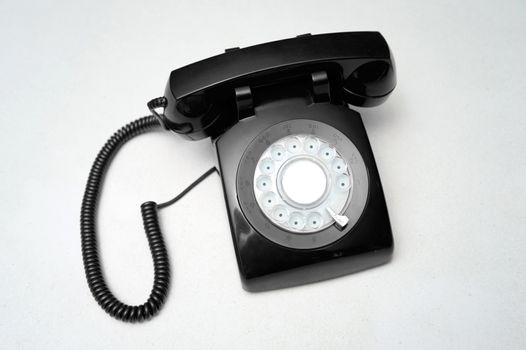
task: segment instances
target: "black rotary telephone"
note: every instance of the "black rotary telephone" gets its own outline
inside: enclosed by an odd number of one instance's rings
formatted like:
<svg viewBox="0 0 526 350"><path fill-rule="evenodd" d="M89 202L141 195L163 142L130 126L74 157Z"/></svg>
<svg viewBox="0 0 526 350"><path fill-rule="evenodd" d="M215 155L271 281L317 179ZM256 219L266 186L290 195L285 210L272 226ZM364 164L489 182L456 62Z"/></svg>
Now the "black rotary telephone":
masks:
<svg viewBox="0 0 526 350"><path fill-rule="evenodd" d="M217 170L222 181L233 241L243 287L249 291L261 291L292 286L332 278L385 263L392 257L393 241L385 200L372 151L360 115L350 106L375 106L384 102L396 86L394 62L386 41L379 32L348 32L318 35L309 34L241 49L228 49L225 53L175 70L171 73L164 96L147 103L152 115L132 122L115 133L100 151L90 171L81 209L81 230L83 261L90 290L101 307L112 316L125 321L141 321L155 315L163 304L169 287L170 273L168 256L158 223L157 210L175 202L206 177ZM154 262L154 284L148 300L143 305L131 306L118 301L105 284L98 256L95 225L97 201L105 170L121 145L134 136L160 127L193 140L210 137L217 153L218 168L212 168L171 201L164 203L147 202L141 205L144 226Z"/></svg>

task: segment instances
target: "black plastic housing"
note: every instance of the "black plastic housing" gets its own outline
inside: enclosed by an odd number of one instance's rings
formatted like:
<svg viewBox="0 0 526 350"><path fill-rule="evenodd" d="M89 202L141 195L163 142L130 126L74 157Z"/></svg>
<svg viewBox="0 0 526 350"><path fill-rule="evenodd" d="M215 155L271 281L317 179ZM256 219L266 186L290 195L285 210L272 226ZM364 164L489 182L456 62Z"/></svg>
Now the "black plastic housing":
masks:
<svg viewBox="0 0 526 350"><path fill-rule="evenodd" d="M166 87L163 121L167 128L190 139L212 138L216 149L219 167L240 274L244 288L250 291L261 291L298 285L335 277L383 264L390 260L393 249L393 240L385 200L373 155L360 115L347 106L375 106L385 101L396 86L395 68L389 47L379 32L350 32L318 35L309 35L233 50L173 71ZM269 238L268 234L280 229L265 221L261 227L255 201L247 197L253 183L253 172L250 166L240 166L245 153L256 139L269 145L283 122L293 121L299 130L304 122L315 121L321 129L336 131L352 142L363 160L367 175L367 198L362 213L346 208L357 216L354 225L345 228L334 240L321 241L300 247L291 243L297 238L292 237L289 245ZM333 234L337 228L331 227L315 234Z"/></svg>
<svg viewBox="0 0 526 350"><path fill-rule="evenodd" d="M250 291L261 291L298 285L336 277L380 265L389 261L393 250L393 240L383 192L373 155L360 115L356 112L345 107L324 103L308 104L303 98L279 100L256 108L255 116L242 120L218 138L215 144L236 254L243 287ZM369 192L366 206L358 222L338 241L317 249L293 249L282 246L270 241L257 232L247 219L240 206L236 184L240 160L250 143L264 130L281 122L298 118L319 121L334 127L350 139L359 150L367 169L369 181Z"/></svg>
<svg viewBox="0 0 526 350"><path fill-rule="evenodd" d="M357 106L374 106L383 102L396 86L396 78L394 65L388 45L379 32L348 32L331 34L309 35L262 44L241 49L228 50L226 53L209 58L172 71L165 92L167 103L164 114L166 127L191 139L201 139L209 136L215 137L240 120L239 115L235 112L236 104L234 90L239 87L247 86L252 89L298 78L317 71L323 71L328 74L332 91L331 102L337 104L351 104Z"/></svg>

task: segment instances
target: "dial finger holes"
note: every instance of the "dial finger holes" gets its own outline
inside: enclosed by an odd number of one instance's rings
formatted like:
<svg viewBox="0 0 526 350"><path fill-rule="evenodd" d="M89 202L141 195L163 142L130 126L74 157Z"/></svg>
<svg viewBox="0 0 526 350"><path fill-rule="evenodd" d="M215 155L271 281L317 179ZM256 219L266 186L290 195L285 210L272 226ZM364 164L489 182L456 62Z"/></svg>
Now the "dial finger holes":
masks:
<svg viewBox="0 0 526 350"><path fill-rule="evenodd" d="M327 229L336 221L325 208L330 208L336 213L341 213L349 202L348 198L352 195L353 179L350 166L340 152L338 147L332 144L327 140L312 134L289 134L271 143L269 138L262 139L258 144L262 152L256 164L252 165L253 154L250 164L253 175L253 194L264 218L275 225L278 229L298 234L308 234L317 232ZM248 181L244 181L241 190L244 190Z"/></svg>
<svg viewBox="0 0 526 350"><path fill-rule="evenodd" d="M318 213L315 212L310 214L309 215L307 219L307 225L312 229L316 229L322 226L322 216Z"/></svg>
<svg viewBox="0 0 526 350"><path fill-rule="evenodd" d="M336 158L332 163L332 170L337 173L343 173L346 169L346 165L344 161L340 158Z"/></svg>
<svg viewBox="0 0 526 350"><path fill-rule="evenodd" d="M274 219L278 222L281 223L286 222L289 218L289 216L287 208L281 205L279 206L278 206L274 209L272 214Z"/></svg>
<svg viewBox="0 0 526 350"><path fill-rule="evenodd" d="M257 188L262 191L269 191L271 188L271 179L269 176L265 175L262 175L257 178L256 183Z"/></svg>
<svg viewBox="0 0 526 350"><path fill-rule="evenodd" d="M273 160L270 158L266 158L261 161L259 166L260 170L263 174L271 174L274 172L275 168Z"/></svg>
<svg viewBox="0 0 526 350"><path fill-rule="evenodd" d="M332 148L328 146L324 147L323 147L320 152L320 157L325 160L327 161L331 161L335 156L336 155L336 151Z"/></svg>
<svg viewBox="0 0 526 350"><path fill-rule="evenodd" d="M312 154L316 154L318 150L319 146L319 142L316 138L312 137L307 137L304 142L304 147L306 152Z"/></svg>
<svg viewBox="0 0 526 350"><path fill-rule="evenodd" d="M295 213L292 213L289 220L289 224L293 229L300 230L305 226L305 220L302 214L298 212L293 212Z"/></svg>
<svg viewBox="0 0 526 350"><path fill-rule="evenodd" d="M291 153L295 153L299 152L301 148L301 144L300 140L296 137L290 137L286 142L286 147L287 151Z"/></svg>
<svg viewBox="0 0 526 350"><path fill-rule="evenodd" d="M262 196L261 201L263 203L264 207L268 209L273 207L277 202L277 198L275 194L272 192L267 192L266 194Z"/></svg>
<svg viewBox="0 0 526 350"><path fill-rule="evenodd" d="M273 145L271 149L271 156L274 160L279 161L283 160L284 159L286 155L286 151L284 147L281 145Z"/></svg>
<svg viewBox="0 0 526 350"><path fill-rule="evenodd" d="M345 191L349 189L350 187L350 178L349 176L344 174L339 176L336 181L336 184L338 188Z"/></svg>

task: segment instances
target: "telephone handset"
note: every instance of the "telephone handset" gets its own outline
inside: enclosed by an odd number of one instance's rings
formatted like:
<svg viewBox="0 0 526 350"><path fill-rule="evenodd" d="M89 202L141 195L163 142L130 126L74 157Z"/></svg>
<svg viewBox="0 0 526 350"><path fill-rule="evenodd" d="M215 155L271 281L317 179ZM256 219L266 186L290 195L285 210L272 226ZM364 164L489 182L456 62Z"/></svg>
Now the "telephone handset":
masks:
<svg viewBox="0 0 526 350"><path fill-rule="evenodd" d="M172 71L165 92L166 104L164 122L166 127L192 139L217 136L244 117L253 115L254 104L266 99L286 97L285 89L291 89L289 95L300 92L295 89L311 88L312 98L317 102L346 103L358 106L375 106L385 101L394 88L396 83L393 61L387 44L381 34L376 32L353 32L321 35L303 35L296 38L258 45L242 49L236 48L228 49L226 53ZM252 90L261 90L261 95Z"/></svg>
<svg viewBox="0 0 526 350"><path fill-rule="evenodd" d="M216 170L221 176L236 255L243 287L250 291L262 291L298 285L344 275L388 262L393 251L393 240L379 176L361 117L350 106L375 106L385 101L396 85L394 62L385 39L378 32L350 32L318 35L309 34L241 49L228 49L225 53L175 70L171 73L164 96L147 103L153 115L136 120L115 133L99 153L90 173L82 205L81 220L82 251L88 284L96 300L110 315L125 321L140 321L155 315L165 300L170 278L168 257L157 219L157 210L177 201L194 186ZM216 151L218 168L212 168L177 197L166 203L145 202L141 207L145 229L154 261L154 284L149 298L143 305L128 306L115 298L104 281L97 251L95 225L96 205L103 175L112 155L130 138L159 126L193 140L211 137Z"/></svg>

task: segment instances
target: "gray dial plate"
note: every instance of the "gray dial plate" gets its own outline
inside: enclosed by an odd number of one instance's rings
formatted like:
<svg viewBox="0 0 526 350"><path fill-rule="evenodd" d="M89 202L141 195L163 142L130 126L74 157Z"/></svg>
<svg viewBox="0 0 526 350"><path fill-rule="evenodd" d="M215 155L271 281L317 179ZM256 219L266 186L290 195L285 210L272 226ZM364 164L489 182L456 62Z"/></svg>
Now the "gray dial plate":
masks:
<svg viewBox="0 0 526 350"><path fill-rule="evenodd" d="M239 204L245 216L252 226L262 235L268 239L280 245L297 249L315 249L333 243L349 232L359 219L366 205L369 187L367 170L362 157L356 147L343 133L324 123L311 120L296 119L274 125L259 134L250 144L244 153L238 168L236 185ZM352 195L342 214L346 215L350 219L348 224L342 231L332 225L320 231L309 233L292 232L277 226L269 220L258 205L254 191L254 178L258 161L267 148L279 139L296 134L309 134L329 142L340 154L350 169L353 184Z"/></svg>

